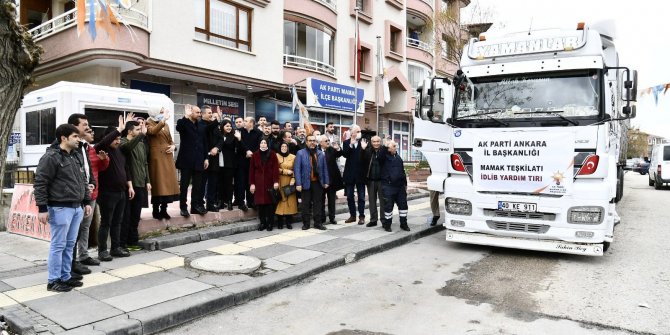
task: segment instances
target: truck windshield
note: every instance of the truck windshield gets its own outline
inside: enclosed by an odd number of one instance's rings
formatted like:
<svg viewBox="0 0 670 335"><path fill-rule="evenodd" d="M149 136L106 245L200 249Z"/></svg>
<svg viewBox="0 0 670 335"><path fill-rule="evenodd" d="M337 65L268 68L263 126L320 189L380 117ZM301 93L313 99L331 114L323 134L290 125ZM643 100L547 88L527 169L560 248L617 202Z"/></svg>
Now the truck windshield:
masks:
<svg viewBox="0 0 670 335"><path fill-rule="evenodd" d="M491 117L501 119L556 118L556 114L547 112L556 111L566 118L598 115L600 102L600 73L596 70L586 70L554 73L526 74L519 74L503 76L471 78L465 82L457 89L454 115L455 119L466 118L470 120L487 119Z"/></svg>

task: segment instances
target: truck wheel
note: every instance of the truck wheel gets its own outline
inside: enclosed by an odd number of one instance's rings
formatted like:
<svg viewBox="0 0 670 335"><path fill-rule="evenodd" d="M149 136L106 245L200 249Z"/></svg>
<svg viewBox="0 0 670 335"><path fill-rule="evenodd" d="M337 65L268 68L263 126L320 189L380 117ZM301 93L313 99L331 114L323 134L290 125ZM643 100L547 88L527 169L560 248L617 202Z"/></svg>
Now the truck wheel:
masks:
<svg viewBox="0 0 670 335"><path fill-rule="evenodd" d="M663 184L657 180L653 183L655 184L654 187L656 190L660 190L661 189Z"/></svg>
<svg viewBox="0 0 670 335"><path fill-rule="evenodd" d="M648 183L649 186L654 186L654 182L651 178L651 174L649 174Z"/></svg>
<svg viewBox="0 0 670 335"><path fill-rule="evenodd" d="M618 169L617 167L617 182L616 195L614 201L616 203L617 203L623 198L624 182L624 173L623 169L619 167Z"/></svg>

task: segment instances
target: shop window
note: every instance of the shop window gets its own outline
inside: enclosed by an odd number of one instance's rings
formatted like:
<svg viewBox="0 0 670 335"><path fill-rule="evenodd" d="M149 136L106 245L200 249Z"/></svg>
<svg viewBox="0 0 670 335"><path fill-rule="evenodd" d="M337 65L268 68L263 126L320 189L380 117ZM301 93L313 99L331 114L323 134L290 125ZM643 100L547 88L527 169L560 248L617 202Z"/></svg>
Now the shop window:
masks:
<svg viewBox="0 0 670 335"><path fill-rule="evenodd" d="M251 51L251 21L253 10L235 3L222 0L195 0L196 23L195 26L196 38L207 41L246 51Z"/></svg>
<svg viewBox="0 0 670 335"><path fill-rule="evenodd" d="M26 114L26 145L43 145L50 144L55 140L56 120L56 110L55 106L50 108L28 112Z"/></svg>

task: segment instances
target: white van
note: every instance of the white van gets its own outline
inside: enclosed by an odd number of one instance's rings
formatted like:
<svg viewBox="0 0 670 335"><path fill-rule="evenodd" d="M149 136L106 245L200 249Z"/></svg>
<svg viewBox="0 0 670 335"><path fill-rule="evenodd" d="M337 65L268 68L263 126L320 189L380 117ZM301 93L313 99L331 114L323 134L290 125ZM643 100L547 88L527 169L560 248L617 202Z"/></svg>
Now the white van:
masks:
<svg viewBox="0 0 670 335"><path fill-rule="evenodd" d="M35 166L48 147L55 140L55 129L59 124L66 123L69 116L75 113L80 113L88 116L90 126L95 132L95 142L99 141L107 127L118 125L118 116L131 112L137 116L148 117L147 111L150 106L162 106L173 112L174 108L173 100L162 94L145 92L137 90L61 81L51 86L28 93L24 98L18 116L21 128L20 165L29 166ZM173 116L167 123L173 135L175 124Z"/></svg>
<svg viewBox="0 0 670 335"><path fill-rule="evenodd" d="M659 144L653 147L649 169L649 186L655 186L655 189L660 189L665 184L670 183L670 142L665 144Z"/></svg>

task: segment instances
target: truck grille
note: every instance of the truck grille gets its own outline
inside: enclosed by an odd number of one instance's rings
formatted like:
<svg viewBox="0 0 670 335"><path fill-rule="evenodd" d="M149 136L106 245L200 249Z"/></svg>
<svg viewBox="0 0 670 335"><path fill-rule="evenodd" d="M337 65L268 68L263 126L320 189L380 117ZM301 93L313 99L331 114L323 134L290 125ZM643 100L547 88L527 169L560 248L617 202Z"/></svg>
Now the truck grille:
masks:
<svg viewBox="0 0 670 335"><path fill-rule="evenodd" d="M495 210L489 209L485 209L483 213L487 216L497 217L504 218L527 219L543 220L548 221L554 221L556 215L552 213L542 213L538 212L532 213L514 212Z"/></svg>
<svg viewBox="0 0 670 335"><path fill-rule="evenodd" d="M487 220L486 223L490 229L512 231L533 233L540 234L544 234L549 230L550 226L548 225L529 224L508 222L495 221L491 220Z"/></svg>

